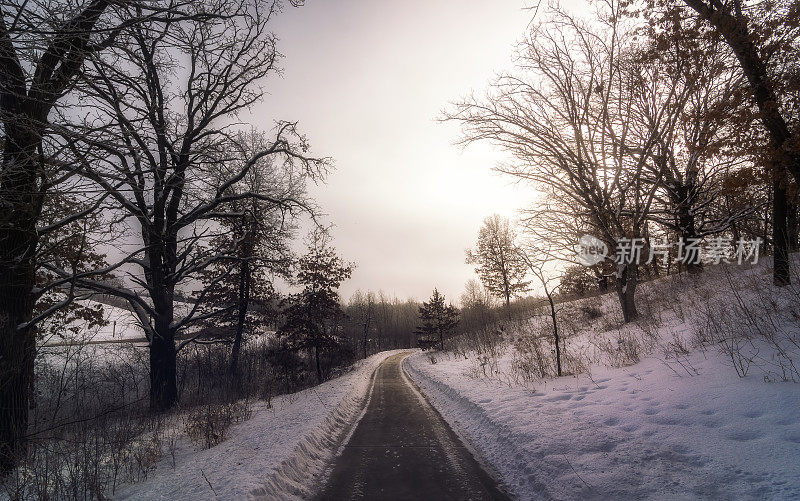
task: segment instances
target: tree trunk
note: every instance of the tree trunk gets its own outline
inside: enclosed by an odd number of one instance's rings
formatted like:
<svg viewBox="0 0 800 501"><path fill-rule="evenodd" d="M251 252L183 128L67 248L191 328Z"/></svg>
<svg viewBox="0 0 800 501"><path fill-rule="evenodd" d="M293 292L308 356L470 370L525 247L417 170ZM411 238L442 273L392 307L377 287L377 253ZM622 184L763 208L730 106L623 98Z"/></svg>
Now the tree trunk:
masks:
<svg viewBox="0 0 800 501"><path fill-rule="evenodd" d="M762 236L763 243L762 254L768 253L772 247L772 241L770 237L770 228L772 224L771 217L774 207L767 204L765 204L764 209L763 221L764 221ZM769 184L768 189L767 198L774 203L774 193L773 186Z"/></svg>
<svg viewBox="0 0 800 501"><path fill-rule="evenodd" d="M625 324L634 320L638 317L638 313L635 303L635 291L637 284L637 272L635 264L627 264L623 265L618 265L616 276L617 288L617 292L620 302L623 315L623 320Z"/></svg>
<svg viewBox="0 0 800 501"><path fill-rule="evenodd" d="M678 219L680 236L685 244L697 238L697 233L695 223L695 218L688 203L690 187L685 187L685 189L679 191L678 204ZM702 262L696 262L692 261L686 263L686 269L689 273L694 274L702 272L703 268Z"/></svg>
<svg viewBox="0 0 800 501"><path fill-rule="evenodd" d="M790 276L789 253L787 233L787 198L786 189L778 178L773 185L773 281L776 286L782 287L790 284Z"/></svg>
<svg viewBox="0 0 800 501"><path fill-rule="evenodd" d="M367 357L367 347L368 343L369 331L371 325L372 317L372 301L369 296L367 299L367 305L366 316L364 326L362 347L363 351L363 358L366 359Z"/></svg>
<svg viewBox="0 0 800 501"><path fill-rule="evenodd" d="M28 90L25 75L11 37L4 24L0 33L0 57L3 76L0 91L0 108L3 120L3 150L0 174L0 285L0 475L9 471L25 452L25 437L28 421L28 406L33 385L33 372L35 353L35 329L17 327L31 320L34 306L33 290L36 283L36 249L39 241L36 226L41 212L42 194L38 192L37 178L42 174L37 153L42 143L42 132L53 104L73 84L73 78L80 70L87 46L95 24L110 2L99 0L92 2L70 22L61 27L41 49L56 49L47 57L34 58L30 75L37 75Z"/></svg>
<svg viewBox="0 0 800 501"><path fill-rule="evenodd" d="M731 224L731 229L733 237L733 241L738 245L739 240L740 242L741 234L739 228L738 222L734 220Z"/></svg>
<svg viewBox="0 0 800 501"><path fill-rule="evenodd" d="M175 405L178 399L177 391L176 350L173 334L169 331L162 334L157 329L150 345L150 406L153 411L164 411Z"/></svg>
<svg viewBox="0 0 800 501"><path fill-rule="evenodd" d="M35 330L29 327L18 328L31 319L34 305L33 289L35 284L35 253L38 242L36 227L40 206L35 177L35 151L36 137L27 135L23 137L7 137L6 149L3 153L3 166L0 190L4 194L0 198L0 283L0 474L10 471L25 454L25 438L28 422L28 410L33 382L33 372L35 353Z"/></svg>
<svg viewBox="0 0 800 501"><path fill-rule="evenodd" d="M249 263L245 260L243 260L240 267L239 294L239 303L236 332L231 352L231 357L228 372L232 377L237 378L238 374L238 364L242 342L244 325L249 304L250 282L250 272Z"/></svg>
<svg viewBox="0 0 800 501"><path fill-rule="evenodd" d="M363 358L366 359L367 357L367 346L368 342L369 324L369 316L368 318L364 325L364 329L362 339L362 346Z"/></svg>
<svg viewBox="0 0 800 501"><path fill-rule="evenodd" d="M319 346L315 346L314 348L315 352L315 359L316 371L318 383L322 383L322 374L320 360Z"/></svg>
<svg viewBox="0 0 800 501"><path fill-rule="evenodd" d="M30 318L30 294L10 297L6 294L10 288L7 283L14 278L8 274L4 274L0 291L0 301L3 305L2 318L0 325L2 340L0 344L0 406L0 473L5 473L11 470L26 453L25 436L27 431L30 390L32 386L35 349L34 329L17 329L16 326Z"/></svg>
<svg viewBox="0 0 800 501"><path fill-rule="evenodd" d="M553 327L555 346L556 357L557 367L557 374L559 377L562 376L562 370L560 348L560 342L557 321L557 317L551 292L550 293L545 286L545 291L549 302Z"/></svg>
<svg viewBox="0 0 800 501"><path fill-rule="evenodd" d="M787 244L789 252L794 252L798 251L798 245L800 245L800 221L798 221L798 206L790 202L787 205L787 230L788 240Z"/></svg>
<svg viewBox="0 0 800 501"><path fill-rule="evenodd" d="M156 412L168 410L178 402L177 383L175 333L171 325L173 320L172 299L171 291L164 288L160 297L153 297L153 301L156 305L156 315L154 323L154 330L150 345L150 410Z"/></svg>

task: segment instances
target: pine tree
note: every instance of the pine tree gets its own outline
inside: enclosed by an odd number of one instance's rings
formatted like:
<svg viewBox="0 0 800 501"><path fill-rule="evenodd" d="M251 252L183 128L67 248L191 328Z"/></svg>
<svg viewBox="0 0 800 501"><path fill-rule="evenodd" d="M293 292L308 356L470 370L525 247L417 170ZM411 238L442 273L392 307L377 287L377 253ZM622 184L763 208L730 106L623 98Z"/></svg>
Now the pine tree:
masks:
<svg viewBox="0 0 800 501"><path fill-rule="evenodd" d="M245 341L245 331L256 325L269 325L277 316L278 293L274 290L273 275L286 276L283 270L289 263L277 266L277 261L271 261L270 267L265 265L266 257L257 255L248 245L236 245L237 241L233 233L220 236L215 242L221 246L229 246L235 248L232 258L217 261L201 273L203 303L200 307L204 314L210 314L209 318L200 323L204 337L231 343L232 347L227 372L232 376L237 376L239 355L242 345Z"/></svg>
<svg viewBox="0 0 800 501"><path fill-rule="evenodd" d="M199 300L201 313L209 317L201 323L204 336L233 343L227 372L232 376L237 377L239 355L245 338L245 326L269 325L276 318L279 298L273 284L274 277L289 279L292 254L288 246L295 227L270 202L256 198L234 198L226 207L217 221L220 232L211 242L213 249L228 249L222 259L214 261L199 273L203 287L195 295ZM296 181L287 185L279 178L271 161L263 160L253 166L241 184L228 189L231 195L238 195L245 191L270 194L279 191L291 191L302 192L304 186ZM261 137L256 133L240 136L244 147L257 151ZM218 173L222 180L225 173ZM246 156L254 154L248 150Z"/></svg>
<svg viewBox="0 0 800 501"><path fill-rule="evenodd" d="M439 348L443 350L443 342L446 335L458 325L458 311L454 306L445 304L445 297L435 288L429 301L423 303L419 308L419 313L422 324L418 327L416 332L418 345L424 349L434 346L438 341Z"/></svg>
<svg viewBox="0 0 800 501"><path fill-rule="evenodd" d="M343 343L331 321L343 315L337 290L342 282L350 277L352 272L352 265L343 261L327 243L326 235L314 234L309 252L298 261L297 284L304 286L302 291L289 297L286 302L288 306L284 309L285 322L277 333L278 337L286 342L288 348L293 351L308 350L313 355L318 382L324 380L320 357L322 351L340 348Z"/></svg>

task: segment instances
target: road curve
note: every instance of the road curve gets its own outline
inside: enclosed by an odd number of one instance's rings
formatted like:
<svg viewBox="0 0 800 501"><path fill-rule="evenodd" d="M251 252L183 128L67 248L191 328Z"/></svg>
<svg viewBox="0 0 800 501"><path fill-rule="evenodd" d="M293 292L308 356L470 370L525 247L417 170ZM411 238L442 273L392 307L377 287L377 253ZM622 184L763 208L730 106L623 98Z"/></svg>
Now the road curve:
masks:
<svg viewBox="0 0 800 501"><path fill-rule="evenodd" d="M495 483L483 470L447 424L404 373L401 362L408 355L403 353L387 358L377 369L370 398L363 416L341 453L334 462L324 489L315 499L328 501L361 500L508 500L507 496L498 489Z"/></svg>

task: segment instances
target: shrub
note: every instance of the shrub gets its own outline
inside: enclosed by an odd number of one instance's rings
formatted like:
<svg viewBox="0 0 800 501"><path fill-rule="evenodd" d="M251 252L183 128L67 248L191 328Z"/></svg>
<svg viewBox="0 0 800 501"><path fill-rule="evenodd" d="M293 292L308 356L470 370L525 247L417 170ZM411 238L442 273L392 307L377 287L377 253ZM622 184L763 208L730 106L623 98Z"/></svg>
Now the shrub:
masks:
<svg viewBox="0 0 800 501"><path fill-rule="evenodd" d="M580 307L581 311L588 320L594 320L603 316L602 310L596 306L590 305L584 305Z"/></svg>
<svg viewBox="0 0 800 501"><path fill-rule="evenodd" d="M550 343L540 337L528 336L524 336L515 341L512 361L514 374L524 381L538 381L554 374L555 372L554 358L551 351Z"/></svg>
<svg viewBox="0 0 800 501"><path fill-rule="evenodd" d="M615 340L603 339L596 343L599 351L607 357L608 364L614 367L625 367L639 362L641 358L642 345L636 337L629 333L624 333L620 332Z"/></svg>
<svg viewBox="0 0 800 501"><path fill-rule="evenodd" d="M236 402L216 405L210 404L204 405L186 415L184 425L186 433L193 443L208 449L222 442L225 438L228 428L234 423L248 419L251 413L249 402L245 400Z"/></svg>

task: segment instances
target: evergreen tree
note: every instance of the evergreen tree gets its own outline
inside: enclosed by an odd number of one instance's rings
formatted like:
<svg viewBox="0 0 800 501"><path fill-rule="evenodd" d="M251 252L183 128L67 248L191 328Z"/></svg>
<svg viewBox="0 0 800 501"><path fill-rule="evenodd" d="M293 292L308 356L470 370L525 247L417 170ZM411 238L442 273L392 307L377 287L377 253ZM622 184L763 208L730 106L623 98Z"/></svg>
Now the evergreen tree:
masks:
<svg viewBox="0 0 800 501"><path fill-rule="evenodd" d="M238 185L229 186L225 193L232 197L218 216L219 233L210 242L214 249L228 251L199 273L203 288L195 293L202 314L208 317L201 324L201 336L233 343L227 372L235 378L242 344L245 340L245 328L259 325L266 326L273 322L277 314L279 296L273 285L274 277L289 279L292 255L289 245L295 229L294 220L283 211L277 210L271 200L286 197L302 199L305 192L305 177L301 175L285 176L277 163L263 157L255 162ZM262 133L252 131L237 136L237 144L241 149L241 159L251 159L264 146L266 139ZM219 162L218 171L209 174L217 179L216 183L223 183L238 166L229 162ZM259 193L260 197L241 197L246 192Z"/></svg>
<svg viewBox="0 0 800 501"><path fill-rule="evenodd" d="M323 233L314 233L309 252L299 260L296 282L304 287L302 291L289 297L286 302L287 306L284 311L285 321L277 333L278 337L286 342L288 348L293 351L308 350L313 357L318 381L323 381L323 373L320 360L322 350L332 351L341 347L343 342L332 322L343 314L337 290L342 282L350 277L352 272L352 265L343 261L327 243L327 236Z"/></svg>
<svg viewBox="0 0 800 501"><path fill-rule="evenodd" d="M420 319L422 323L416 330L418 346L424 349L434 346L438 342L439 348L443 350L443 345L444 337L458 325L458 311L454 306L445 304L445 297L435 288L429 301L423 303L419 308Z"/></svg>
<svg viewBox="0 0 800 501"><path fill-rule="evenodd" d="M195 294L201 302L200 309L210 317L201 323L202 337L222 340L233 344L228 369L229 375L236 376L240 350L245 338L245 327L257 325L268 325L277 315L278 294L273 287L273 276L289 277L290 254L283 241L273 237L278 228L265 228L249 217L221 225L227 231L213 240L216 247L232 249L229 257L216 261L200 274L204 286L201 292Z"/></svg>

